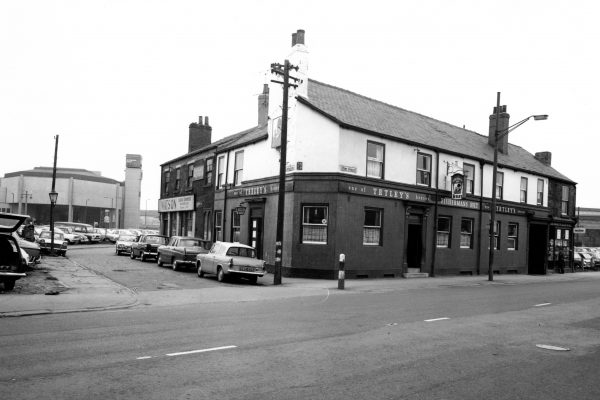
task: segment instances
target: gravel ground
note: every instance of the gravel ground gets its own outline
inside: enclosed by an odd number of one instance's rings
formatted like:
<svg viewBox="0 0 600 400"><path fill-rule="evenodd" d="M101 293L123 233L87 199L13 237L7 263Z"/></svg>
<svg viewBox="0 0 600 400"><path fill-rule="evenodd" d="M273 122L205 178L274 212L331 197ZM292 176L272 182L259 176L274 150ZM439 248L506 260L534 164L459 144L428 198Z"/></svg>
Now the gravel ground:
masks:
<svg viewBox="0 0 600 400"><path fill-rule="evenodd" d="M20 295L37 294L57 294L63 291L67 290L67 288L60 284L54 277L50 275L48 270L43 266L38 264L26 271L27 276L16 281L14 289L7 292L2 290L2 286L0 283L0 294L16 294Z"/></svg>

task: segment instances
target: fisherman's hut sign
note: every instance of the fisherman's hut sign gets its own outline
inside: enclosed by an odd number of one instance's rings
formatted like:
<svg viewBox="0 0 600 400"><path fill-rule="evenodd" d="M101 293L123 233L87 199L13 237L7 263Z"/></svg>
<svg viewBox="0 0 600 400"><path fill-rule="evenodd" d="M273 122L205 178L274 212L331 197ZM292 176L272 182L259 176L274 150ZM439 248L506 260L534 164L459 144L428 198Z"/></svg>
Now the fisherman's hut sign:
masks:
<svg viewBox="0 0 600 400"><path fill-rule="evenodd" d="M460 173L456 173L452 175L451 180L451 185L452 199L463 199L464 197L464 175Z"/></svg>

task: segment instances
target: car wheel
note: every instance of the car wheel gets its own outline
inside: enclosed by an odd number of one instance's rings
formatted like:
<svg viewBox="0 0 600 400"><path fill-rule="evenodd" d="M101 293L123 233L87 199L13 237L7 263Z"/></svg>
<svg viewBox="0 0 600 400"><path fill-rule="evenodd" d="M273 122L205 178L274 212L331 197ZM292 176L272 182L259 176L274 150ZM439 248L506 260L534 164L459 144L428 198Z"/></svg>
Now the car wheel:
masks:
<svg viewBox="0 0 600 400"><path fill-rule="evenodd" d="M218 282L223 282L225 279L225 275L223 269L220 267L218 267L217 274L217 278Z"/></svg>
<svg viewBox="0 0 600 400"><path fill-rule="evenodd" d="M140 254L140 259L143 263L146 259L146 256L144 252L142 251Z"/></svg>
<svg viewBox="0 0 600 400"><path fill-rule="evenodd" d="M204 272L201 267L201 263L198 262L197 265L197 273L198 277L204 277Z"/></svg>
<svg viewBox="0 0 600 400"><path fill-rule="evenodd" d="M255 275L253 275L249 277L249 282L254 285L258 284L257 283L257 278L259 278Z"/></svg>
<svg viewBox="0 0 600 400"><path fill-rule="evenodd" d="M160 268L161 267L163 266L163 262L162 262L160 253L158 253L157 256L157 264Z"/></svg>
<svg viewBox="0 0 600 400"><path fill-rule="evenodd" d="M6 291L10 291L14 289L15 284L15 280L5 280L4 282L3 280L4 290Z"/></svg>
<svg viewBox="0 0 600 400"><path fill-rule="evenodd" d="M135 257L133 249L130 249L130 259L135 259Z"/></svg>
<svg viewBox="0 0 600 400"><path fill-rule="evenodd" d="M116 249L115 252L116 255L120 255L122 253L120 251Z"/></svg>

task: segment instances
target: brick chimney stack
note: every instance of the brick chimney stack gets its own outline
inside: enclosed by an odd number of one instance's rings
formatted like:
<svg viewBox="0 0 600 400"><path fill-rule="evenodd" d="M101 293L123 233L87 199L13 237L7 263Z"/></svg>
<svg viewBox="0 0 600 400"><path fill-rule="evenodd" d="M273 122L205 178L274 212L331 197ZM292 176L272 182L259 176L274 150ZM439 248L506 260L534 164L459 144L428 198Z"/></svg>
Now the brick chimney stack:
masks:
<svg viewBox="0 0 600 400"><path fill-rule="evenodd" d="M498 148L499 152L504 154L508 154L508 134L506 134L509 126L509 121L510 115L506 112L507 108L505 104L500 107L498 127L498 131L500 135L505 134L500 139L498 143ZM490 122L489 125L489 133L488 142L491 146L495 146L496 118L496 107L494 107L493 112L489 117Z"/></svg>
<svg viewBox="0 0 600 400"><path fill-rule="evenodd" d="M188 153L200 148L207 146L211 143L212 128L210 126L208 117L205 117L203 124L203 117L200 115L198 123L191 123L189 126L189 132Z"/></svg>
<svg viewBox="0 0 600 400"><path fill-rule="evenodd" d="M548 166L551 166L552 153L547 151L545 152L539 152L535 153L535 158L537 159L544 164Z"/></svg>
<svg viewBox="0 0 600 400"><path fill-rule="evenodd" d="M263 92L258 96L258 126L265 126L268 122L269 98L269 88L268 84L264 84L263 88Z"/></svg>

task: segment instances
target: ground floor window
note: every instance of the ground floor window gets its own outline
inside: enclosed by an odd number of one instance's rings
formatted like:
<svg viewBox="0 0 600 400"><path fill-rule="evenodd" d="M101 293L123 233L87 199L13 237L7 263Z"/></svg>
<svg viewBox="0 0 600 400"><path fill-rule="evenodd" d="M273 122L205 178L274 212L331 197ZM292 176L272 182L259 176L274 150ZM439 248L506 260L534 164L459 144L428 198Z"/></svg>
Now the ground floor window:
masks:
<svg viewBox="0 0 600 400"><path fill-rule="evenodd" d="M208 240L212 240L211 218L211 211L209 210L205 210L203 214L203 239Z"/></svg>
<svg viewBox="0 0 600 400"><path fill-rule="evenodd" d="M382 244L381 236L382 226L382 217L383 211L380 209L376 209L366 208L364 214L363 237L363 245L370 245L381 246Z"/></svg>
<svg viewBox="0 0 600 400"><path fill-rule="evenodd" d="M193 224L193 212L181 212L180 214L181 222L180 235L185 236L193 236L192 228Z"/></svg>
<svg viewBox="0 0 600 400"><path fill-rule="evenodd" d="M323 244L327 243L328 210L328 206L320 205L311 205L309 206L303 206L302 233L302 243Z"/></svg>
<svg viewBox="0 0 600 400"><path fill-rule="evenodd" d="M234 242L239 242L240 240L241 226L241 214L238 213L234 210L232 210L231 234L231 241Z"/></svg>
<svg viewBox="0 0 600 400"><path fill-rule="evenodd" d="M451 217L438 217L437 224L437 235L436 246L439 248L450 248Z"/></svg>
<svg viewBox="0 0 600 400"><path fill-rule="evenodd" d="M473 219L467 218L462 218L461 223L461 231L460 248L465 248L469 249L473 248Z"/></svg>
<svg viewBox="0 0 600 400"><path fill-rule="evenodd" d="M508 226L508 230L507 234L508 238L508 247L507 245L508 250L517 250L518 248L518 224L516 223L509 223Z"/></svg>
<svg viewBox="0 0 600 400"><path fill-rule="evenodd" d="M214 237L215 241L223 241L222 230L222 211L218 210L220 211L215 211L214 216Z"/></svg>

